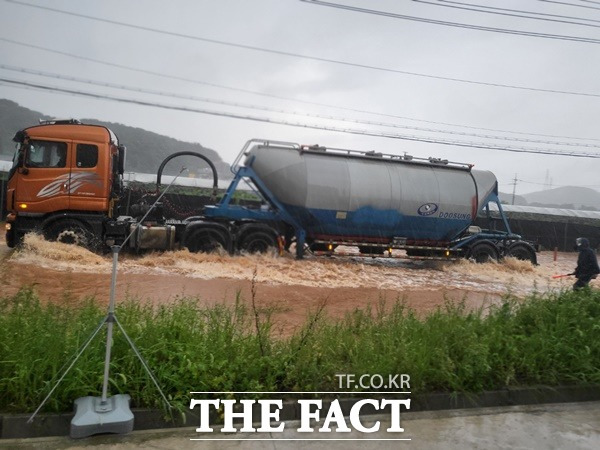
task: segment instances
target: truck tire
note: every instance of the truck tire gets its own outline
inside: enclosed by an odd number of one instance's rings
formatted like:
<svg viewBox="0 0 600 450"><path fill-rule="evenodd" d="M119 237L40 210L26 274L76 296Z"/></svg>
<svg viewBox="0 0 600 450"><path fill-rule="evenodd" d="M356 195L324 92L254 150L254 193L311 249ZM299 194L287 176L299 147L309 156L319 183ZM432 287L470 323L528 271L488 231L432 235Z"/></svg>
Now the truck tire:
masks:
<svg viewBox="0 0 600 450"><path fill-rule="evenodd" d="M215 228L201 228L192 232L186 239L185 245L191 253L197 253L199 252L204 253L210 253L218 251L219 249L223 249L227 251L229 239L223 231Z"/></svg>
<svg viewBox="0 0 600 450"><path fill-rule="evenodd" d="M62 220L52 223L45 232L45 237L50 240L68 244L76 245L90 249L94 248L97 240L89 229L81 222L77 220L70 220Z"/></svg>
<svg viewBox="0 0 600 450"><path fill-rule="evenodd" d="M5 240L6 238L6 243L7 247L12 248L14 248L20 246L23 242L24 234L16 231L16 228L13 223L11 230L6 231Z"/></svg>
<svg viewBox="0 0 600 450"><path fill-rule="evenodd" d="M537 265L537 256L535 251L533 247L528 244L524 242L516 242L511 245L506 252L506 256L513 257L520 260L529 261L534 265Z"/></svg>
<svg viewBox="0 0 600 450"><path fill-rule="evenodd" d="M239 250L251 253L266 253L278 248L277 240L273 235L265 231L256 230L248 233L244 236L239 244Z"/></svg>
<svg viewBox="0 0 600 450"><path fill-rule="evenodd" d="M7 247L10 248L14 248L16 245L15 240L14 233L11 233L7 232L6 235L5 239Z"/></svg>
<svg viewBox="0 0 600 450"><path fill-rule="evenodd" d="M489 242L481 242L472 246L468 253L468 258L478 263L485 263L491 261L497 262L499 257L499 253L496 247L493 243Z"/></svg>

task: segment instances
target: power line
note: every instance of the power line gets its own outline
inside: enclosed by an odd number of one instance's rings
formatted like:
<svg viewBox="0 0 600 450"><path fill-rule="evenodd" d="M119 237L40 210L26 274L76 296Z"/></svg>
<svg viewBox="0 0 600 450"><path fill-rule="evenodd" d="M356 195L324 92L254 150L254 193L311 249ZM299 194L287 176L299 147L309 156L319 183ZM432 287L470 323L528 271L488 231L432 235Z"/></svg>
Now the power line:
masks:
<svg viewBox="0 0 600 450"><path fill-rule="evenodd" d="M579 5L566 2L549 0L537 0L541 2L556 4L568 6L582 8L597 10L600 10L600 8L582 5Z"/></svg>
<svg viewBox="0 0 600 450"><path fill-rule="evenodd" d="M541 137L600 142L600 139L575 137L560 135L554 135L535 133L471 126L459 124L421 119L354 108L344 107L328 104L297 99L281 96L229 86L207 82L201 80L166 74L98 59L83 56L35 45L0 37L0 41L8 42L12 44L60 55L108 66L159 77L169 79L234 91L280 100L291 101L303 104L329 108L390 118L407 120L438 125L457 127L469 129L514 134L528 136L537 136ZM591 95L600 97L600 94L589 94Z"/></svg>
<svg viewBox="0 0 600 450"><path fill-rule="evenodd" d="M568 185L553 185L553 187L600 187L600 184L592 185L576 185L570 184ZM539 185L546 186L547 184L548 183L543 183L527 181L526 180L518 179L517 181L528 184Z"/></svg>
<svg viewBox="0 0 600 450"><path fill-rule="evenodd" d="M503 146L473 142L457 141L410 135L405 135L372 131L362 129L342 128L313 124L301 123L255 116L219 111L164 104L135 99L124 98L115 96L63 88L4 78L0 78L0 84L25 87L26 88L98 99L115 101L123 103L133 104L187 112L191 112L229 118L310 129L339 132L349 134L368 136L453 146L467 148L474 148L513 152L589 158L600 159L600 153L590 153L575 151L568 152L541 148L530 148L510 146Z"/></svg>
<svg viewBox="0 0 600 450"><path fill-rule="evenodd" d="M596 44L600 44L600 39L588 38L579 36L561 35L528 31L524 31L513 29L501 28L445 21L434 19L398 14L386 11L376 10L329 2L318 0L299 0L303 2L310 4L352 11L367 14L383 16L392 18L420 22L444 26L505 34L568 41ZM15 1L13 0L4 0L7 1Z"/></svg>
<svg viewBox="0 0 600 450"><path fill-rule="evenodd" d="M271 108L259 105L222 100L204 97L193 96L123 85L102 81L98 81L71 76L67 76L55 73L0 64L1 69L56 79L76 82L134 92L209 103L269 112L300 116L321 119L375 126L396 128L416 131L474 137L488 139L520 142L588 148L600 148L600 145L540 140L503 136L489 135L419 127L381 122L377 122L318 114L293 111Z"/></svg>
<svg viewBox="0 0 600 450"><path fill-rule="evenodd" d="M600 20L598 20L580 17L567 16L563 15L546 13L531 11L515 10L515 9L495 7L484 5L453 1L449 0L436 0L443 3L473 7L497 11L502 11L520 13L540 16L561 18L565 19L569 19L585 21L590 22L600 23Z"/></svg>
<svg viewBox="0 0 600 450"><path fill-rule="evenodd" d="M435 2L423 0L412 0L413 2L448 8L462 10L470 11L503 16L522 18L558 23L577 25L595 28L600 28L600 26L592 24L589 24L562 19L555 19L543 17L533 17L519 13L529 14L528 12L498 8L493 8L485 6L442 0ZM489 11L484 9L492 9L497 11ZM553 16L556 17L565 17L563 16Z"/></svg>
<svg viewBox="0 0 600 450"><path fill-rule="evenodd" d="M254 46L219 40L159 29L87 15L45 6L32 4L16 0L3 0L6 2L73 16L90 20L176 37L194 40L213 44L278 55L351 67L405 75L477 85L530 91L591 97L600 97L600 94L587 93L571 91L558 90L480 81L400 70L391 68L340 60ZM331 6L345 9L360 10L359 12L377 13L375 11L349 7L313 0L299 0L305 2L325 6ZM585 42L600 43L600 40L590 39ZM586 38L573 38L572 40L588 39ZM388 15L388 13L378 12L382 15ZM433 21L430 19L422 19L422 21ZM545 35L557 38L557 35ZM512 33L516 35L525 33Z"/></svg>

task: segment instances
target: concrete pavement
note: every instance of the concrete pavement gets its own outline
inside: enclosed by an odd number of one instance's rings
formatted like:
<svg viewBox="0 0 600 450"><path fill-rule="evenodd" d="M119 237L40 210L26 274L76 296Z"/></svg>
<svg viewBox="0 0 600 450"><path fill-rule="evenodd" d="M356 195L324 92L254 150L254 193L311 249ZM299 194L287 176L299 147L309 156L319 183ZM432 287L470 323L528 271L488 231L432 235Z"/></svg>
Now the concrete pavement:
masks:
<svg viewBox="0 0 600 450"><path fill-rule="evenodd" d="M298 449L302 448L321 449L373 449L404 448L413 450L432 449L600 449L600 402L577 403L555 404L406 413L402 414L401 422L406 432L392 434L385 431L390 416L370 416L364 419L365 426L369 426L377 420L381 421L380 432L365 434L354 431L350 433L339 433L328 436L323 433L299 433L295 431L299 425L295 422L287 422L284 433L272 434L273 438L284 439L315 438L321 439L334 438L354 439L343 441L306 441L300 440L234 441L225 439L250 439L255 438L270 439L270 434L252 433L225 434L217 431L208 435L196 433L194 428L187 428L133 432L124 436L109 435L92 437L76 441L66 437L7 440L0 441L1 448L63 449L136 449L147 448L171 450L188 448L193 449ZM383 440L395 438L411 439L409 441L397 441ZM217 439L211 441L190 439Z"/></svg>

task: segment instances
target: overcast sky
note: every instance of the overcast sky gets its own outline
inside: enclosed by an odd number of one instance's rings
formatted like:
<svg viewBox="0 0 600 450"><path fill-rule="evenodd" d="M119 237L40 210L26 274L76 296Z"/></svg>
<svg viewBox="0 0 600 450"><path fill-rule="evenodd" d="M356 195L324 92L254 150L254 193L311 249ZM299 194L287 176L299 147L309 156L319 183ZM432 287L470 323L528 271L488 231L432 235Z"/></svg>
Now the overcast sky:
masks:
<svg viewBox="0 0 600 450"><path fill-rule="evenodd" d="M2 78L158 104L331 129L321 130L182 111L21 88L0 83L0 96L52 116L100 119L138 127L213 148L229 163L249 138L260 138L426 157L431 156L475 164L476 168L494 171L504 192L512 191L511 181L517 173L517 194L540 190L550 176L554 186L573 185L600 188L600 159L519 153L337 132L332 128L423 139L567 152L572 151L600 154L600 3L566 0L573 7L540 0L455 0L464 3L548 14L543 17L589 25L549 22L442 7L453 3L430 0L431 4L409 1L331 0L336 3L374 9L400 15L529 32L597 39L598 43L548 39L458 28L321 6L295 0L78 1L67 0L23 2L132 25L138 28L35 8L10 1L0 0L0 73ZM590 94L579 95L508 88L447 80L443 78ZM240 45L319 58L323 61L248 49ZM69 76L95 83L110 83L113 88L59 78ZM43 71L43 76L8 69ZM217 44L194 38L227 42L237 46ZM377 69L419 73L426 77ZM131 89L162 92L159 96ZM247 107L219 103L235 102ZM211 99L211 104L194 98Z"/></svg>

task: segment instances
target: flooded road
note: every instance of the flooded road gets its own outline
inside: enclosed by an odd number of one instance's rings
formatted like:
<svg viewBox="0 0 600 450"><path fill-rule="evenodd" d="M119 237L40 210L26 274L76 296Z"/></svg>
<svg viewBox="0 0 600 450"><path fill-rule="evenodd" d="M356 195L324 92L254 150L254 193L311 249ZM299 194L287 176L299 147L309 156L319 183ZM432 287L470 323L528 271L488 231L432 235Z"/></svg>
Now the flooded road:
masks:
<svg viewBox="0 0 600 450"><path fill-rule="evenodd" d="M502 295L509 293L518 296L570 287L573 281L569 278L554 280L551 275L571 272L575 266L576 254L560 254L554 263L551 252L538 254L540 265L536 267L527 262L512 260L499 264L476 264L465 261L443 263L437 262L414 262L400 259L340 258L309 258L299 261L290 256L259 255L231 256L224 254L194 254L182 251L146 254L142 256L120 254L117 288L117 299L134 298L155 304L169 302L179 297L193 297L208 305L218 303L232 304L239 293L243 301L251 301L251 280L255 280L257 305L274 309L276 319L287 329L303 322L308 311L315 310L321 302L327 301L326 311L329 315L339 317L348 311L384 300L391 303L400 298L419 313L430 311L446 301L464 301L468 308L485 307L500 301ZM81 248L58 243L50 243L35 235L27 235L23 249L10 252L4 244L0 245L0 284L3 295L12 295L24 286L32 286L44 301L76 303L91 295L101 302L108 302L112 255L98 255Z"/></svg>

